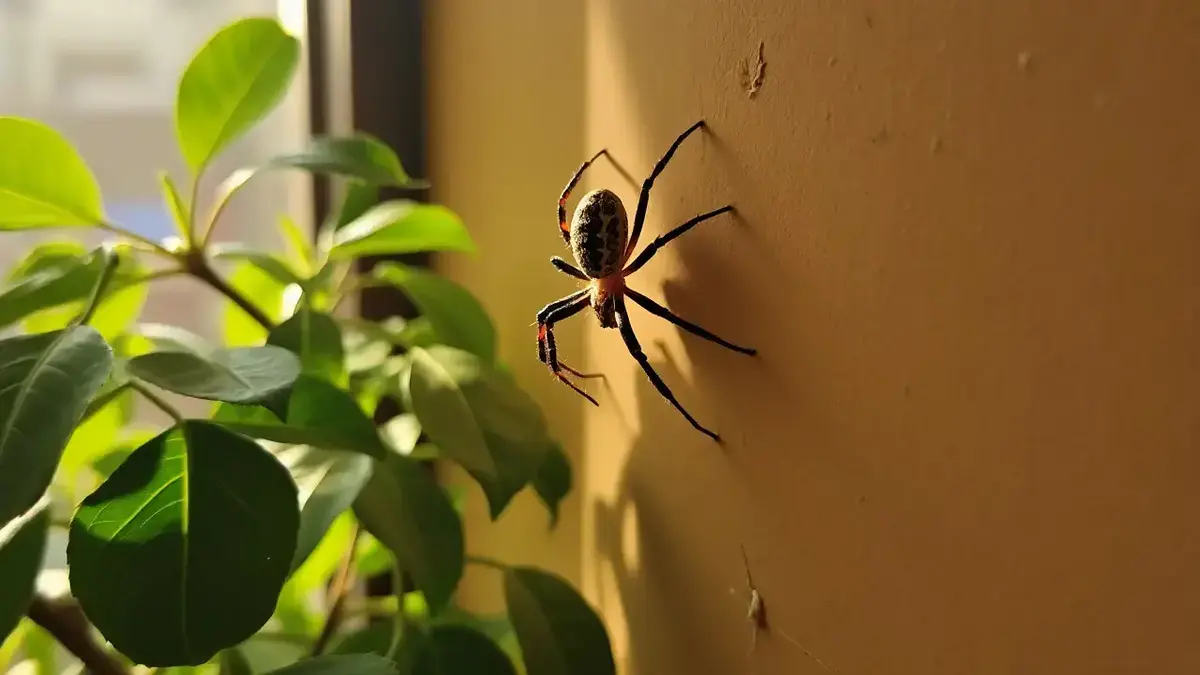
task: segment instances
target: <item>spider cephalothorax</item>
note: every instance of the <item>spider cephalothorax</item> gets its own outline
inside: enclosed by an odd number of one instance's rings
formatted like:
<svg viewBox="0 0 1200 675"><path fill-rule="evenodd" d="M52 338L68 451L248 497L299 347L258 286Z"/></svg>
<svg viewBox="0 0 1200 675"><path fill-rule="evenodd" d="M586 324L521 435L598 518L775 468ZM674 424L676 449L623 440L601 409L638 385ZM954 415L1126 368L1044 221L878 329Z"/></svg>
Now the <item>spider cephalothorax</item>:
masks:
<svg viewBox="0 0 1200 675"><path fill-rule="evenodd" d="M587 168L607 151L602 150L581 165L560 195L557 212L561 234L571 249L578 267L556 256L550 261L559 271L587 283L586 287L547 305L537 315L539 357L558 379L596 405L596 400L567 378L564 372L583 378L600 377L596 374L585 374L558 360L552 325L592 306L601 327L618 329L627 347L657 389L696 429L719 441L719 436L698 423L680 404L647 359L632 328L624 301L626 296L650 313L666 320L693 334L732 350L749 355L756 355L756 350L732 344L704 329L679 317L649 298L628 287L625 280L649 261L662 246L703 221L732 210L728 205L693 218L652 241L632 262L628 262L636 247L645 218L650 191L655 180L686 137L705 124L699 120L680 135L656 164L651 174L643 183L633 223L630 229L624 205L615 193L602 189L587 193L580 201L568 226L565 203Z"/></svg>

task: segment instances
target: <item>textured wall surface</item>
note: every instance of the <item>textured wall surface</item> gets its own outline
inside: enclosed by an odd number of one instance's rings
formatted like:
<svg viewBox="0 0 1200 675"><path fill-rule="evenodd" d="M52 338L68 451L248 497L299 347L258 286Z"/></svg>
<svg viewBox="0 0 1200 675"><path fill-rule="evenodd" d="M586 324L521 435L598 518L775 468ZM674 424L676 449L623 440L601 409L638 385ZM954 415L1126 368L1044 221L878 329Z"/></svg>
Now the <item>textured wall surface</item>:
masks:
<svg viewBox="0 0 1200 675"><path fill-rule="evenodd" d="M450 270L479 291L499 318L505 357L556 416L581 473L566 533L547 537L530 509L475 543L509 559L537 559L580 579L609 622L625 673L808 673L821 669L779 634L762 638L751 656L741 544L777 627L843 673L985 674L1200 673L1200 587L1198 351L1200 347L1200 135L1200 4L1180 2L797 2L790 0L690 3L661 0L515 1L487 11L462 0L440 2L433 18L437 198L460 210L487 247L479 263L456 260ZM533 313L576 286L543 261L562 250L550 204L581 158L604 146L639 180L680 131L701 117L712 127L685 142L655 189L643 242L696 214L732 201L739 209L680 238L631 280L631 285L725 338L761 349L754 360L702 342L635 308L631 319L651 360L690 411L727 438L723 450L696 432L654 392L614 331L601 330L583 313L565 348L581 366L606 372L611 388L594 385L602 406L594 410L540 373L533 347ZM616 188L632 212L637 188L603 165L582 186ZM747 94L746 61L752 76L760 40L766 65L757 95Z"/></svg>

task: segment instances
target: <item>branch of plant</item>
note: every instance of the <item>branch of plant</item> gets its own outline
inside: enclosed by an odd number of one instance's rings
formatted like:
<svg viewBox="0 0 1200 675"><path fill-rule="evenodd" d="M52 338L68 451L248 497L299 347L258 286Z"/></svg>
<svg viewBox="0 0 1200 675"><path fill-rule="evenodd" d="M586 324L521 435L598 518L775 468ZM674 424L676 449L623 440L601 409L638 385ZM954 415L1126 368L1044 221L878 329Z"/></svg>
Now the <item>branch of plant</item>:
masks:
<svg viewBox="0 0 1200 675"><path fill-rule="evenodd" d="M326 603L329 608L325 623L312 648L311 656L318 656L322 654L334 637L345 614L345 605L348 593L351 587L351 579L358 547L358 542L361 532L361 526L355 523L349 547L344 555L339 568L333 581L328 590Z"/></svg>
<svg viewBox="0 0 1200 675"><path fill-rule="evenodd" d="M180 411L160 396L148 386L141 382L136 380L129 380L129 387L135 391L172 418L177 423L183 423L184 417Z"/></svg>
<svg viewBox="0 0 1200 675"><path fill-rule="evenodd" d="M96 224L99 229L110 232L134 241L154 252L162 255L174 258L175 254L170 250L158 242L139 234L112 223L106 222Z"/></svg>
<svg viewBox="0 0 1200 675"><path fill-rule="evenodd" d="M259 324L269 330L274 328L274 323L269 316L247 298L231 286L214 271L201 251L193 250L180 258L186 272L190 275L204 282L225 296Z"/></svg>
<svg viewBox="0 0 1200 675"><path fill-rule="evenodd" d="M103 647L93 638L90 625L79 607L72 602L60 601L53 601L37 593L33 599L27 611L28 617L35 623L51 635L66 649L82 662L91 675L130 675L130 671L110 652Z"/></svg>
<svg viewBox="0 0 1200 675"><path fill-rule="evenodd" d="M109 248L104 248L105 264L91 294L85 309L78 320L78 325L85 325L90 321L103 299L104 295L116 269L120 262L120 258L116 251Z"/></svg>

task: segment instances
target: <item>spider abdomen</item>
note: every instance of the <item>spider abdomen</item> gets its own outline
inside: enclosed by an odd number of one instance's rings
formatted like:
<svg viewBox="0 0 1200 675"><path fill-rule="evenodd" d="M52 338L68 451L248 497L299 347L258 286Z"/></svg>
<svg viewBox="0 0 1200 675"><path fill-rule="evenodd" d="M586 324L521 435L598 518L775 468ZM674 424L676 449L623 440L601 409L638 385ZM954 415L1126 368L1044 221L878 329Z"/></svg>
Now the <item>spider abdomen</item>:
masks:
<svg viewBox="0 0 1200 675"><path fill-rule="evenodd" d="M581 269L590 277L600 279L619 272L628 236L628 223L626 211L619 197L610 190L598 189L584 195L576 208L571 222L569 241L572 252Z"/></svg>

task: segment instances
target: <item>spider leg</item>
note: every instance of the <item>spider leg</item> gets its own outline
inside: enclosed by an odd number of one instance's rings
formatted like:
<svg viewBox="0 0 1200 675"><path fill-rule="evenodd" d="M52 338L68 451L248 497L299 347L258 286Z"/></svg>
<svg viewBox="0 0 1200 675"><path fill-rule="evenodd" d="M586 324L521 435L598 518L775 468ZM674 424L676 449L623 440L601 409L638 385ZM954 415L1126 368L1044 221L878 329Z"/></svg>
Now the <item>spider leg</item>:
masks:
<svg viewBox="0 0 1200 675"><path fill-rule="evenodd" d="M685 330L699 337L734 351L752 356L758 353L756 349L736 345L729 342L705 329L678 316L648 297L626 286L625 292L634 302L650 313L664 319Z"/></svg>
<svg viewBox="0 0 1200 675"><path fill-rule="evenodd" d="M696 225L704 221L733 210L733 206L727 205L713 211L695 217L653 240L626 268L623 273L627 276L635 272L648 262L656 254L658 250L677 237L683 234Z"/></svg>
<svg viewBox="0 0 1200 675"><path fill-rule="evenodd" d="M599 405L595 399L564 376L561 371L568 369L558 362L556 345L553 333L553 326L557 322L573 316L588 306L588 289L582 289L562 299L549 304L538 313L538 336L539 360L547 364L555 377L594 405ZM570 368L568 372L578 372Z"/></svg>
<svg viewBox="0 0 1200 675"><path fill-rule="evenodd" d="M640 194L630 238L625 251L624 258L626 261L635 249L643 226L648 206L649 194L655 180L660 175L675 152L685 139L696 130L706 124L701 120L695 123L680 135L676 139L665 153L658 161L649 177L644 181Z"/></svg>
<svg viewBox="0 0 1200 675"><path fill-rule="evenodd" d="M622 295L616 295L615 300L617 324L621 335L630 353L639 364L659 393L671 403L691 424L694 428L720 443L720 437L700 424L677 400L669 388L653 368L641 347L632 327Z"/></svg>
<svg viewBox="0 0 1200 675"><path fill-rule="evenodd" d="M559 271L574 278L585 281L590 281L590 278L583 272L576 267L560 257L556 256L551 258L552 265Z"/></svg>
<svg viewBox="0 0 1200 675"><path fill-rule="evenodd" d="M589 159L582 163L563 190L558 201L557 210L558 221L561 233L565 242L569 242L569 225L567 221L566 209L565 206L571 192L576 186L582 177L587 168L600 157L608 154L606 149L602 149Z"/></svg>

